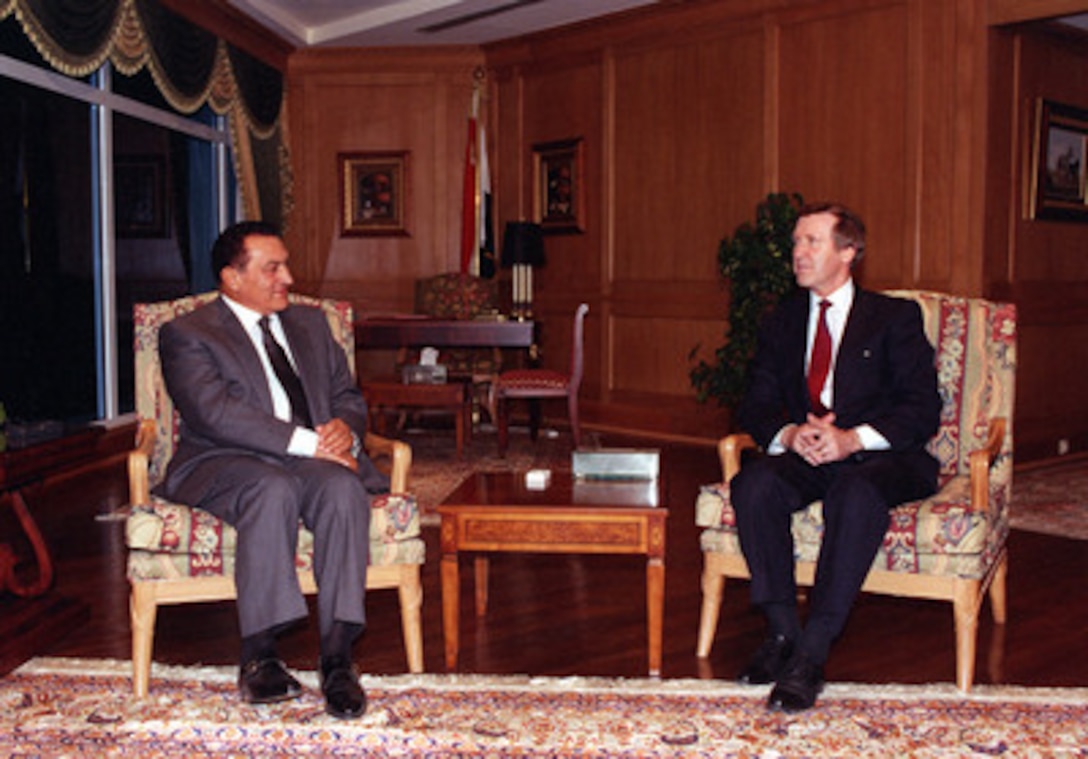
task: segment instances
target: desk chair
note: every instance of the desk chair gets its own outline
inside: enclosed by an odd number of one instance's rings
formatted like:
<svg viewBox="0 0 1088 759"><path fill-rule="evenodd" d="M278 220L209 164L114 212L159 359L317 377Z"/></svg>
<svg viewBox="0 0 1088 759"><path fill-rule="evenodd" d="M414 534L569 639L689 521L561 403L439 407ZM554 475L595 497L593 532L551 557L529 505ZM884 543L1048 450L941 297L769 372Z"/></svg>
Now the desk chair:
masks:
<svg viewBox="0 0 1088 759"><path fill-rule="evenodd" d="M581 443L578 407L578 396L584 371L583 347L584 343L584 321L589 305L584 303L576 309L573 325L569 371L565 373L547 369L523 369L503 371L492 385L491 406L495 408L498 421L498 443L500 455L504 456L508 445L509 407L508 401L514 399L527 399L533 401L549 398L566 398L569 417L575 448ZM530 433L532 441L537 439L539 424L539 410L535 405L530 408Z"/></svg>

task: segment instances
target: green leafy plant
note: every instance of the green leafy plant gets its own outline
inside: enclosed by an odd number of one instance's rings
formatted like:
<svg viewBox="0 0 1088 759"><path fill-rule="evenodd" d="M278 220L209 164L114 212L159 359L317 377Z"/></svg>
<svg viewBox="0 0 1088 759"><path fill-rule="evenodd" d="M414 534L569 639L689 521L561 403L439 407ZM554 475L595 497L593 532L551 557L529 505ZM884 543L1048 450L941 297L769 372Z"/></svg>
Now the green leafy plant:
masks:
<svg viewBox="0 0 1088 759"><path fill-rule="evenodd" d="M755 351L759 327L763 318L780 300L796 286L791 264L792 234L803 199L799 194L772 193L756 207L756 221L742 223L730 238L723 239L717 252L720 274L728 283L731 293L725 343L715 351L713 364L701 359L688 373L700 403L715 398L720 406L734 407L743 396L747 385L748 368ZM700 346L696 346L688 357L692 361Z"/></svg>

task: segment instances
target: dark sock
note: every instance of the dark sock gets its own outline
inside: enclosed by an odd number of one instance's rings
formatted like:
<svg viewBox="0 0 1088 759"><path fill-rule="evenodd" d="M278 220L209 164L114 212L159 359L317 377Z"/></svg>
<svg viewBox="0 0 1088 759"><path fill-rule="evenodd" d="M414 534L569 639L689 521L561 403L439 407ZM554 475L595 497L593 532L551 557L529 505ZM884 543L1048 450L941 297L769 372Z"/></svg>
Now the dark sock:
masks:
<svg viewBox="0 0 1088 759"><path fill-rule="evenodd" d="M772 636L781 635L792 641L797 641L801 636L801 625L796 605L772 603L764 606L763 610L766 616Z"/></svg>
<svg viewBox="0 0 1088 759"><path fill-rule="evenodd" d="M241 661L243 665L251 661L277 658L276 641L274 630L270 628L242 638L241 643Z"/></svg>
<svg viewBox="0 0 1088 759"><path fill-rule="evenodd" d="M363 631L363 625L359 624L336 621L328 632L322 635L321 642L321 657L323 668L326 663L337 662L339 666L350 664L352 656L351 652L353 643Z"/></svg>
<svg viewBox="0 0 1088 759"><path fill-rule="evenodd" d="M817 617L813 617L807 623L798 646L799 650L804 652L811 661L822 666L826 662L829 656L831 647L837 636L838 626L827 623Z"/></svg>

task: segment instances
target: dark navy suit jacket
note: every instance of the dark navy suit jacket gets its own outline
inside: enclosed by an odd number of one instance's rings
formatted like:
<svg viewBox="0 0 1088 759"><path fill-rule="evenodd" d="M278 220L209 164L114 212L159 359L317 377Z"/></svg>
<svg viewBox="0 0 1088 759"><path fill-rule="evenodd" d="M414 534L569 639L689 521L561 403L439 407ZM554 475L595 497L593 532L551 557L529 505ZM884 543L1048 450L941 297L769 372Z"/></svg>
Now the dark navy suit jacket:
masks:
<svg viewBox="0 0 1088 759"><path fill-rule="evenodd" d="M915 302L858 289L843 333L834 368L833 405L837 426L846 430L867 423L887 439L893 452L921 452L937 430L941 407L932 348L925 336L920 309ZM756 355L752 365L747 392L738 409L739 422L765 449L786 423L803 423L810 410L805 370L810 300L808 290L801 290L786 297L762 325ZM933 461L929 456L925 468L934 473ZM918 456L907 456L906 460L919 460Z"/></svg>

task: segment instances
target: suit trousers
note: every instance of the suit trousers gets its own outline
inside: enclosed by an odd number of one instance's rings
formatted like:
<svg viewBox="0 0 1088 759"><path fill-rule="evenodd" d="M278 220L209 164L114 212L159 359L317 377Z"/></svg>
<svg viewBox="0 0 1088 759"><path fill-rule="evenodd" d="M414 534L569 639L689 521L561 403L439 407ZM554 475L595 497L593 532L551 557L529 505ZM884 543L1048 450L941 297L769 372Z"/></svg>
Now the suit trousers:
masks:
<svg viewBox="0 0 1088 759"><path fill-rule="evenodd" d="M729 486L736 517L739 539L751 576L751 601L762 608L796 605L795 554L791 525L792 515L817 499L823 502L824 529L803 641L814 642L809 654L822 662L829 647L845 626L851 608L888 529L890 508L935 492L937 463L924 452L872 452L823 466L812 466L792 451L781 455L763 456L746 462Z"/></svg>
<svg viewBox="0 0 1088 759"><path fill-rule="evenodd" d="M313 569L318 589L318 619L323 638L330 632L334 621L365 625L364 601L368 560L370 513L369 496L359 476L342 465L315 459L292 457L276 460L245 453L218 455L197 464L187 481L207 484L197 498L186 500L185 485L180 486L177 499L200 506L234 527L237 532L235 577L241 636L246 637L307 616L308 610L298 580L295 562L300 520L314 535Z"/></svg>

